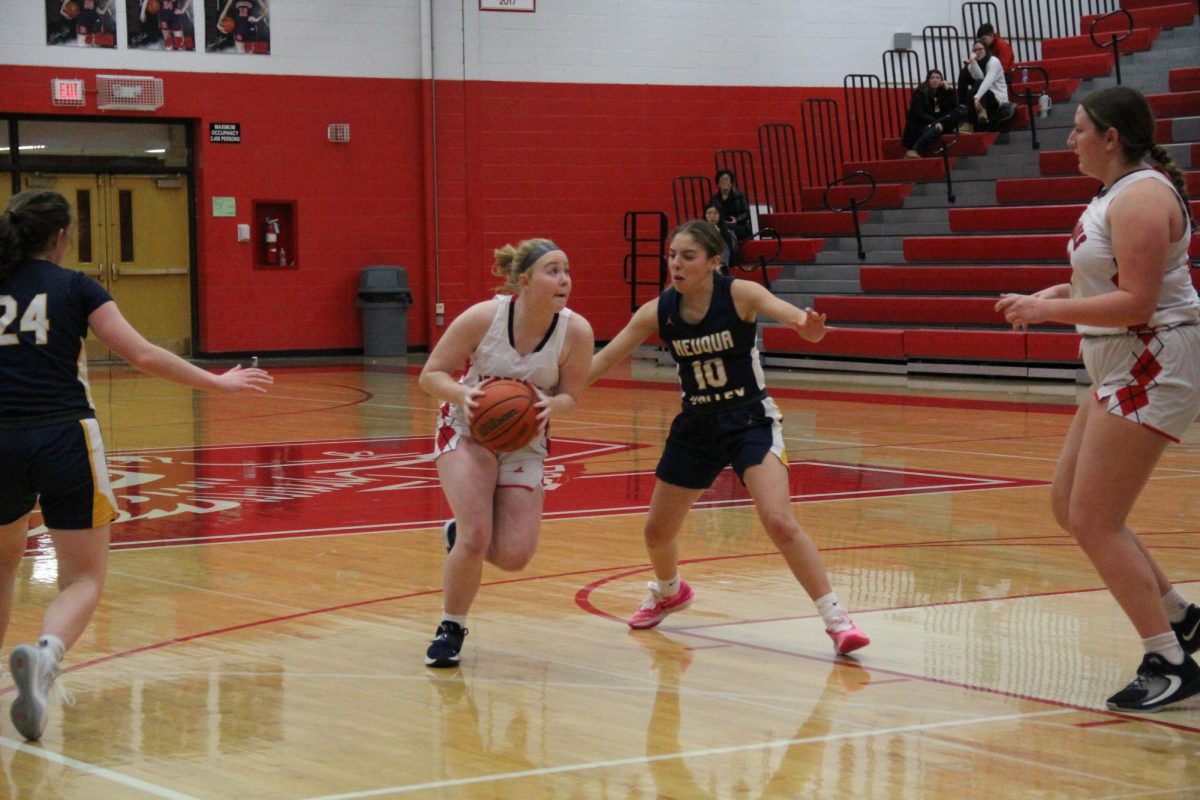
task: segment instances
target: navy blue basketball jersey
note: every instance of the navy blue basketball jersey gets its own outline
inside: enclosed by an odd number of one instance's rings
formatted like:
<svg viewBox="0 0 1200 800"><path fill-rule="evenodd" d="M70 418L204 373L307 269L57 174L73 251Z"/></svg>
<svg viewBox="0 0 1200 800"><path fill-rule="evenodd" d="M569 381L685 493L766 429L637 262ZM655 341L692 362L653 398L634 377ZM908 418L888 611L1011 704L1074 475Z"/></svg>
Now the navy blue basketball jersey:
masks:
<svg viewBox="0 0 1200 800"><path fill-rule="evenodd" d="M89 314L113 298L99 283L81 273L63 268L49 261L33 260L19 263L0 288L0 428L29 427L94 417L87 379L86 356L83 351L83 341L87 334Z"/></svg>
<svg viewBox="0 0 1200 800"><path fill-rule="evenodd" d="M728 409L765 397L765 384L756 344L757 322L744 322L738 315L731 293L733 278L715 273L712 298L707 313L698 324L689 324L682 319L679 309L680 295L673 286L660 295L658 305L659 333L677 364L677 371L683 392L683 409L706 412Z"/></svg>

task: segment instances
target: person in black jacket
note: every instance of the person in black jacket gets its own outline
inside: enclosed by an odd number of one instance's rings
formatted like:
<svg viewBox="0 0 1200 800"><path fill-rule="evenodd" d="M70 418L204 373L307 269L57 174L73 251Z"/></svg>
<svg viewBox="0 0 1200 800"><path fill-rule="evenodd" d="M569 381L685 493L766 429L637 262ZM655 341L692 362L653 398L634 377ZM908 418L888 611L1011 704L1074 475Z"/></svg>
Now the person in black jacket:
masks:
<svg viewBox="0 0 1200 800"><path fill-rule="evenodd" d="M947 86L940 71L936 69L930 69L926 78L914 91L907 115L902 141L906 149L905 158L919 158L923 148L947 130L956 128L961 119L953 90Z"/></svg>
<svg viewBox="0 0 1200 800"><path fill-rule="evenodd" d="M749 205L745 194L734 187L736 178L732 170L722 169L716 172L717 190L708 203L714 205L720 210L720 217L725 229L733 232L739 242L744 241L752 236Z"/></svg>

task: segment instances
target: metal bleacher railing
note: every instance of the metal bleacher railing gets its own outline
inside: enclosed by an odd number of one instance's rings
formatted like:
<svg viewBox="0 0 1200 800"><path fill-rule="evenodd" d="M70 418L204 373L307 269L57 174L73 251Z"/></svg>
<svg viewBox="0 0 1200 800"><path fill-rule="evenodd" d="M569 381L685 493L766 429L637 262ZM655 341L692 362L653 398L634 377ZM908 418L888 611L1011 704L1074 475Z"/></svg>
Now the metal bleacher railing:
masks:
<svg viewBox="0 0 1200 800"><path fill-rule="evenodd" d="M1080 26L1082 17L1086 15L1105 14L1118 10L1120 6L1119 0L1004 0L1002 12L996 2L965 2L962 7L963 34L972 37L982 23L991 22L999 33L1013 46L1015 59L1025 62L1038 60L1041 56L1040 44L1043 39L1070 37L1084 34Z"/></svg>
<svg viewBox="0 0 1200 800"><path fill-rule="evenodd" d="M667 215L660 211L628 211L624 216L624 239L630 248L624 259L623 276L630 289L630 312L635 312L640 304L638 289L643 286L652 287L657 294L665 284L667 273L665 250L667 231ZM647 272L654 276L653 281L644 277Z"/></svg>
<svg viewBox="0 0 1200 800"><path fill-rule="evenodd" d="M878 75L871 74L849 74L843 78L843 101L847 116L848 157L850 161L869 161L878 158L882 151L882 142L886 116L883 100L882 83Z"/></svg>
<svg viewBox="0 0 1200 800"><path fill-rule="evenodd" d="M1134 27L1134 20L1132 14L1124 9L1118 9L1095 18L1090 24L1088 34L1092 42L1099 48L1109 47L1112 51L1115 73L1115 78L1118 85L1122 84L1119 44L1132 35ZM1123 31L1110 30L1103 33L1098 33L1097 28L1109 20L1119 17L1124 17L1125 27Z"/></svg>
<svg viewBox="0 0 1200 800"><path fill-rule="evenodd" d="M801 177L799 151L794 127L786 123L764 123L758 127L757 134L764 185L763 201L775 212L797 212L802 210L801 195Z"/></svg>
<svg viewBox="0 0 1200 800"><path fill-rule="evenodd" d="M809 98L801 104L801 129L804 155L803 174L808 186L822 186L839 177L844 159L842 144L843 129L838 104L831 99Z"/></svg>

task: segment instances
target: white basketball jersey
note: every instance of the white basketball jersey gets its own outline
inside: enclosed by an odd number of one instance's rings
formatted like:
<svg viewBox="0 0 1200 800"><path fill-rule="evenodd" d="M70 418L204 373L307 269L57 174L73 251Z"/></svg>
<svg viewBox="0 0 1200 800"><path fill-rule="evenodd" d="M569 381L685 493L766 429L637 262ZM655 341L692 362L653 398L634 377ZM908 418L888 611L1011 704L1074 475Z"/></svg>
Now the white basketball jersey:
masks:
<svg viewBox="0 0 1200 800"><path fill-rule="evenodd" d="M544 338L534 351L526 355L519 354L513 345L511 334L514 298L510 295L496 295L497 308L487 332L471 356L468 371L459 381L467 385L474 385L489 377L511 378L528 381L547 393L551 393L559 381L559 362L571 311L566 309L556 316Z"/></svg>
<svg viewBox="0 0 1200 800"><path fill-rule="evenodd" d="M1071 297L1091 297L1114 291L1118 280L1118 266L1112 249L1111 230L1106 218L1108 207L1124 188L1139 180L1150 179L1159 180L1176 192L1170 178L1154 169L1148 167L1125 175L1113 184L1108 191L1092 200L1081 216L1072 235L1068 248L1072 268ZM1169 246L1157 306L1148 323L1148 328L1196 322L1200 319L1200 299L1191 281L1188 252L1192 232L1185 209L1183 235ZM1126 328L1077 325L1079 333L1091 335L1111 335L1127 332Z"/></svg>

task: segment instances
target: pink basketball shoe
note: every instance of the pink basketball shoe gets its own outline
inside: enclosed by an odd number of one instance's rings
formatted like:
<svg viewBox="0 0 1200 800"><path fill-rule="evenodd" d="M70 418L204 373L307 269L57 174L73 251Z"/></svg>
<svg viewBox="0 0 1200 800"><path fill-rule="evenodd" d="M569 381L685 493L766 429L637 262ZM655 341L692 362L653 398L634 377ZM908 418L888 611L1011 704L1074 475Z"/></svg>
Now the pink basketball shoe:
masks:
<svg viewBox="0 0 1200 800"><path fill-rule="evenodd" d="M656 627L669 614L686 608L692 601L694 597L693 591L687 583L681 580L679 589L674 595L665 598L659 593L655 582L649 582L649 595L640 605L636 613L629 619L628 624L633 629L646 629Z"/></svg>
<svg viewBox="0 0 1200 800"><path fill-rule="evenodd" d="M836 631L828 629L826 631L834 643L836 654L845 655L867 646L870 642L869 638L863 633L846 617L844 622L849 626Z"/></svg>

